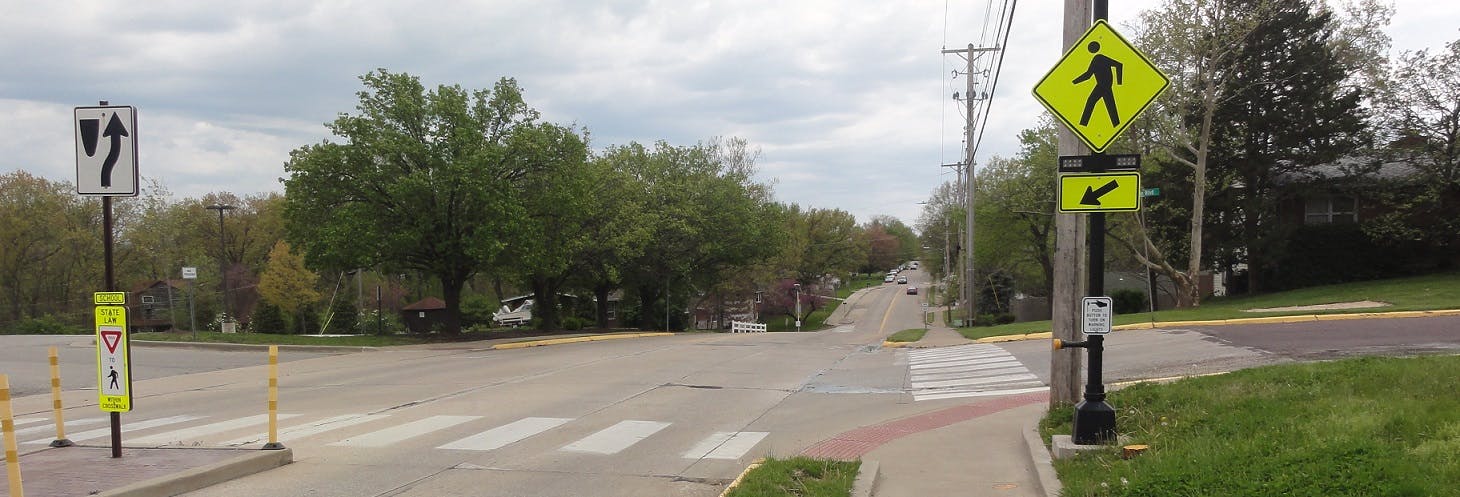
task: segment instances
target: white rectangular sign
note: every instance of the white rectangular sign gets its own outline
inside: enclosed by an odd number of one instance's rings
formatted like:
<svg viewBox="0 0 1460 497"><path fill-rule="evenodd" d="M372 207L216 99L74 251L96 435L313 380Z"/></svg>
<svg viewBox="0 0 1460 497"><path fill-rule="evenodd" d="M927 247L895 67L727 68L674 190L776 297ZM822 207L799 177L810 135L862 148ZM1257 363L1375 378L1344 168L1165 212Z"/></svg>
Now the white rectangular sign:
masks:
<svg viewBox="0 0 1460 497"><path fill-rule="evenodd" d="M1113 317L1113 300L1109 297L1083 297L1082 302L1082 328L1084 333L1088 335L1102 335L1111 333Z"/></svg>
<svg viewBox="0 0 1460 497"><path fill-rule="evenodd" d="M73 129L75 136L77 171L77 192L82 195L107 196L137 196L139 181L137 153L136 111L132 106L96 106L92 107L75 107L74 112Z"/></svg>
<svg viewBox="0 0 1460 497"><path fill-rule="evenodd" d="M183 267L181 270L181 274L183 279L197 279L197 267Z"/></svg>

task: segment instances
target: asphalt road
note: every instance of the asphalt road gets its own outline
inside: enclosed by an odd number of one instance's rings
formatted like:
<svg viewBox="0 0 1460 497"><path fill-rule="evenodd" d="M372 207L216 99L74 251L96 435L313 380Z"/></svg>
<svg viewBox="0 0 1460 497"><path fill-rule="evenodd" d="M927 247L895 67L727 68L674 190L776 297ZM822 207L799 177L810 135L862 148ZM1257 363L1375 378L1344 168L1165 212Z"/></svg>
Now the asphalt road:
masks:
<svg viewBox="0 0 1460 497"><path fill-rule="evenodd" d="M50 392L50 375L47 348L57 347L63 390L95 389L97 380L96 362L97 353L93 337L89 335L0 335L0 373L9 375L13 396L18 397ZM149 347L145 345L133 345L132 350L132 372L134 382L139 381L267 364L267 351L230 351ZM296 360L334 354L312 353L290 353L285 360Z"/></svg>
<svg viewBox="0 0 1460 497"><path fill-rule="evenodd" d="M295 451L295 464L188 494L194 497L273 495L342 496L714 496L755 457L793 454L840 433L968 402L964 395L999 395L978 379L959 376L985 366L963 365L947 351L884 350L878 345L889 333L920 326L922 296L905 295L905 285L885 284L850 301L849 322L817 333L693 334L494 351L471 343L405 347L342 355L284 352L280 384L281 441ZM1266 364L1375 352L1460 351L1460 318L1430 318L1116 332L1107 341L1108 382L1224 371ZM263 353L137 348L138 410L124 415L125 443L130 446L257 446L263 442L266 370ZM0 337L0 368L18 370L32 393L45 393L45 346L60 345L67 370L67 405L95 404L92 379L95 350L88 338ZM1008 377L1048 378L1049 342L1035 341L978 347L968 360L995 361ZM22 396L15 401L20 416L43 416L50 406L47 395ZM73 408L66 418L81 423L100 417L94 406ZM926 274L911 272L913 283L925 287Z"/></svg>

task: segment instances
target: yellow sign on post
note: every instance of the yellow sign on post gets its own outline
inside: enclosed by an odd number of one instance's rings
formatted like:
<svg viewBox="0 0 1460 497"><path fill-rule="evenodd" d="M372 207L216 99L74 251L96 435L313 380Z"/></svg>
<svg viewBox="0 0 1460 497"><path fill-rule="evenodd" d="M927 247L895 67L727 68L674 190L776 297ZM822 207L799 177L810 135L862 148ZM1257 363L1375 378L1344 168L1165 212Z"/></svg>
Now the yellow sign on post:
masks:
<svg viewBox="0 0 1460 497"><path fill-rule="evenodd" d="M95 306L98 377L99 407L104 412L129 412L132 407L132 397L129 354L127 311L126 307L120 306Z"/></svg>
<svg viewBox="0 0 1460 497"><path fill-rule="evenodd" d="M1083 174L1062 174L1059 178L1059 211L1067 213L1092 212L1127 212L1140 210L1140 173L1133 171Z"/></svg>
<svg viewBox="0 0 1460 497"><path fill-rule="evenodd" d="M1095 152L1103 152L1169 84L1169 79L1143 55L1103 20L1098 20L1070 49L1036 86L1033 92L1037 99Z"/></svg>

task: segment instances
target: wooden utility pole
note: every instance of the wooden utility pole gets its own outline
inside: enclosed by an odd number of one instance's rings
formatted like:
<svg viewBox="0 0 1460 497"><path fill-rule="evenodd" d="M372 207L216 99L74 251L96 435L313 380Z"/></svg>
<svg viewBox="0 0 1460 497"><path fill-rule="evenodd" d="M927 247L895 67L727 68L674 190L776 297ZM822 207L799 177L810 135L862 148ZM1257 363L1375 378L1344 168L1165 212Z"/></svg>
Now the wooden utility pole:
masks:
<svg viewBox="0 0 1460 497"><path fill-rule="evenodd" d="M1085 259L1086 230L1083 215L1059 213L1055 208L1056 246L1054 264L1053 294L1051 298L1053 338L1072 342L1081 339L1079 301L1086 294ZM1076 349L1053 350L1051 361L1050 404L1075 404L1081 399L1082 387L1083 355ZM1090 0L1066 0L1061 54L1081 38L1091 24ZM1085 155L1091 152L1067 127L1060 126L1058 155ZM1045 167L1058 167L1056 163Z"/></svg>
<svg viewBox="0 0 1460 497"><path fill-rule="evenodd" d="M962 242L963 268L960 281L960 295L964 310L964 326L970 326L976 315L976 304L978 293L974 275L974 215L975 177L974 156L976 144L975 113L975 102L981 99L976 92L974 77L976 56L980 53L998 51L999 47L976 47L970 43L966 49L942 50L944 54L959 54L966 59L965 75L966 87L963 99L965 106L965 148L961 165L965 218L964 240Z"/></svg>

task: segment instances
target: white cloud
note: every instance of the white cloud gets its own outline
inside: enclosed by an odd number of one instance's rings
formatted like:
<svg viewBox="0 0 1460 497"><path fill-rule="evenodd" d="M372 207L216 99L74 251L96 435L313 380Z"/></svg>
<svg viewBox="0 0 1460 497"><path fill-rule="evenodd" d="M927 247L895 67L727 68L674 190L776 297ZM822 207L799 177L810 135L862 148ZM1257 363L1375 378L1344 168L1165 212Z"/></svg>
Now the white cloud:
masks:
<svg viewBox="0 0 1460 497"><path fill-rule="evenodd" d="M323 123L354 108L359 75L381 67L416 74L426 83L486 88L502 77L516 77L546 119L589 127L597 147L630 141L689 143L715 136L743 136L762 149L762 173L783 201L849 210L863 220L884 213L914 222L919 200L952 175L938 164L960 160L962 121L950 94L963 84L948 77L960 60L937 53L944 45L991 44L983 5L921 1L631 0L454 1L390 2L375 0L239 0L226 5L179 0L122 3L93 0L13 3L0 18L0 57L8 66L0 81L0 171L23 169L54 179L74 179L69 108L105 99L138 107L142 175L162 179L171 191L188 197L224 190L242 195L277 189L288 151L325 138ZM1031 126L1041 110L1028 90L1059 55L1060 2L1021 3L978 160L1017 152L1017 132ZM1396 51L1440 45L1459 36L1460 4L1400 0L1392 32ZM1112 17L1120 26L1157 1L1112 2Z"/></svg>

